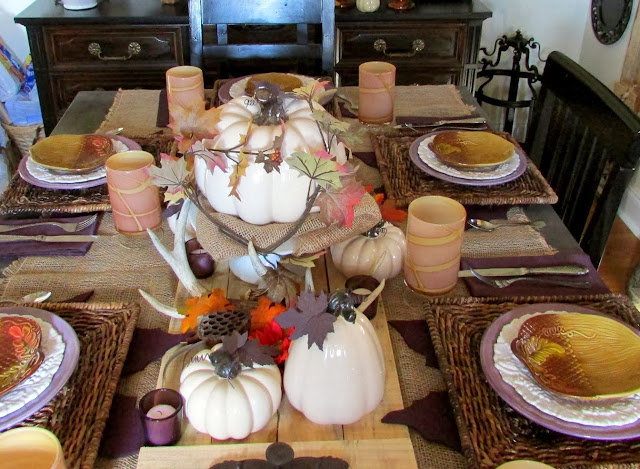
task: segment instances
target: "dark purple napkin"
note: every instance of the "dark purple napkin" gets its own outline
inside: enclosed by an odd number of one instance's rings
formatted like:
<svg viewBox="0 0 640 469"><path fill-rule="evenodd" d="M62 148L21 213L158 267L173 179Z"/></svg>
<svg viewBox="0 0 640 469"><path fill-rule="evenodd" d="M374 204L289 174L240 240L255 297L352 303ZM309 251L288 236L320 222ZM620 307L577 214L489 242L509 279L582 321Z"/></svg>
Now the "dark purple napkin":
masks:
<svg viewBox="0 0 640 469"><path fill-rule="evenodd" d="M413 402L411 406L405 409L390 412L382 418L382 423L387 423L404 424L418 431L425 440L442 444L457 451L461 451L461 445L458 432L449 399L446 391L431 392L424 398Z"/></svg>
<svg viewBox="0 0 640 469"><path fill-rule="evenodd" d="M13 258L27 256L81 256L86 254L93 242L44 242L28 240L30 241L0 242L0 258ZM98 224L98 218L91 225L79 231L70 233L57 226L45 225L21 228L8 232L4 232L0 234L11 235L72 235L79 234L88 235L95 234ZM82 222L93 215L84 215L64 218L32 219L8 220L0 220L0 225L19 226L42 222Z"/></svg>
<svg viewBox="0 0 640 469"><path fill-rule="evenodd" d="M371 151L372 152L353 152L353 155L369 166L376 168L377 168L377 161L375 156L375 152Z"/></svg>
<svg viewBox="0 0 640 469"><path fill-rule="evenodd" d="M158 104L157 118L156 123L156 127L167 127L169 123L169 116L167 96L166 88L161 90L159 97Z"/></svg>
<svg viewBox="0 0 640 469"><path fill-rule="evenodd" d="M158 329L135 328L128 354L122 372L123 377L142 370L150 363L162 357L167 350L176 345L186 340L187 335L179 334L171 334Z"/></svg>
<svg viewBox="0 0 640 469"><path fill-rule="evenodd" d="M137 400L135 397L116 394L113 399L108 419L104 431L99 454L108 458L115 458L127 456L138 452L141 446L145 445L145 439L143 426L140 414L136 404Z"/></svg>
<svg viewBox="0 0 640 469"><path fill-rule="evenodd" d="M577 254L559 254L551 256L533 256L490 258L462 258L461 263L461 269L476 268L509 267L542 267L575 264L588 267L589 273L580 276L560 275L544 275L545 278L552 278L565 280L588 281L592 284L589 289L559 286L526 281L521 281L504 288L498 288L487 285L474 277L465 277L464 279L472 295L477 297L498 296L537 296L541 295L548 296L560 295L561 296L610 293L610 291L601 279L587 254L581 253Z"/></svg>
<svg viewBox="0 0 640 469"><path fill-rule="evenodd" d="M358 115L353 113L347 103L342 100L339 100L338 104L342 118L358 118Z"/></svg>
<svg viewBox="0 0 640 469"><path fill-rule="evenodd" d="M426 366L438 368L438 364L435 352L428 329L426 322L423 320L391 320L387 322L396 329L400 333L407 345L413 350L425 356L426 360Z"/></svg>

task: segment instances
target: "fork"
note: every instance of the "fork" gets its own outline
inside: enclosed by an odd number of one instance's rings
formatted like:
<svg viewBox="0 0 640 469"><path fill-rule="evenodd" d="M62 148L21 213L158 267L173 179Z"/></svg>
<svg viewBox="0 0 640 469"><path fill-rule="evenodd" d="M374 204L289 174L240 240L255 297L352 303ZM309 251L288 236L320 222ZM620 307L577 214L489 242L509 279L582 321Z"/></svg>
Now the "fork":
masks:
<svg viewBox="0 0 640 469"><path fill-rule="evenodd" d="M79 222L56 222L46 221L23 225L0 225L0 232L7 232L23 228L30 228L40 226L55 226L60 228L67 232L77 232L82 230L94 223L97 217L97 213L92 216Z"/></svg>
<svg viewBox="0 0 640 469"><path fill-rule="evenodd" d="M587 281L568 281L555 279L551 279L533 276L524 276L499 279L489 278L480 274L470 267L469 271L479 280L488 285L498 288L505 288L518 281L532 281L540 283L577 288L589 288L592 284Z"/></svg>

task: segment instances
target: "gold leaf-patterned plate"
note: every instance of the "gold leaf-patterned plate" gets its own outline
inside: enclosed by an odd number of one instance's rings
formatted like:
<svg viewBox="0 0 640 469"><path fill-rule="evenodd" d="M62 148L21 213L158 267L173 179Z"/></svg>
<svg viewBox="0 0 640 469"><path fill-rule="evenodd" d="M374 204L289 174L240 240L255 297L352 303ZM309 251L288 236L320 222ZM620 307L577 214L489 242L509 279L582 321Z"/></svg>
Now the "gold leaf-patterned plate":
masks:
<svg viewBox="0 0 640 469"><path fill-rule="evenodd" d="M602 315L565 312L537 315L526 320L520 327L518 335L511 343L511 350L529 370L536 381L543 387L555 393L574 398L594 400L629 396L640 392L640 333L625 324Z"/></svg>
<svg viewBox="0 0 640 469"><path fill-rule="evenodd" d="M64 135L47 136L29 148L30 154L32 160L40 166L56 171L80 173L91 171L104 165L105 161L114 153L112 139L105 135L90 134L86 135Z"/></svg>
<svg viewBox="0 0 640 469"><path fill-rule="evenodd" d="M494 133L482 131L449 131L438 133L428 146L440 161L451 166L466 169L491 169L507 162L514 154L515 146L510 142Z"/></svg>
<svg viewBox="0 0 640 469"><path fill-rule="evenodd" d="M0 316L0 396L4 395L32 375L43 361L44 357L41 347L42 332L39 323L31 318L15 315L17 316Z"/></svg>

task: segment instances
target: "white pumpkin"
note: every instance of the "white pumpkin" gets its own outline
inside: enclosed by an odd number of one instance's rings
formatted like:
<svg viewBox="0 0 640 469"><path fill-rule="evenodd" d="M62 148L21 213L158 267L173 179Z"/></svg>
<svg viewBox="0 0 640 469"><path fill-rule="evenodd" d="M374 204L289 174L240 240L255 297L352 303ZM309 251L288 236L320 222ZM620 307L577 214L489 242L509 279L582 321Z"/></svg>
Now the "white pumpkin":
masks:
<svg viewBox="0 0 640 469"><path fill-rule="evenodd" d="M221 346L217 345L212 349L199 352L181 373L179 390L185 401L185 413L191 424L197 431L209 434L212 438L220 440L232 439L242 439L264 427L278 408L282 397L280 369L275 365L254 365L254 368L243 367L238 376L231 380L217 376L214 367L207 356Z"/></svg>
<svg viewBox="0 0 640 469"><path fill-rule="evenodd" d="M378 406L384 394L385 380L385 368L383 352L374 328L367 318L361 313L357 311L355 322L351 324L340 315L334 323L334 332L327 335L323 344L323 351L314 343L309 349L306 335L291 342L289 354L285 364L284 381L285 392L292 406L300 411L311 421L318 424L349 424L355 422Z"/></svg>
<svg viewBox="0 0 640 469"><path fill-rule="evenodd" d="M404 257L406 253L406 239L402 230L389 223L385 223L382 227L374 228L366 233L359 235L330 247L332 259L338 270L342 272L347 278L357 275L369 275L379 280L392 278L399 274L403 267Z"/></svg>
<svg viewBox="0 0 640 469"><path fill-rule="evenodd" d="M216 127L218 134L214 139L202 141L206 148L213 150L241 149L247 152L272 149L274 138L284 134L280 150L283 161L278 171L266 172L263 163L255 163L255 155L248 155L250 163L238 187L239 198L230 195L229 181L232 161L224 156L228 167L226 173L217 167L211 172L202 158L196 158L195 177L198 186L216 211L237 216L249 223L261 225L273 222L292 222L297 220L305 210L307 195L316 188L308 178L289 166L285 160L295 151L303 151L313 155L316 151L325 149L323 137L310 108L305 100L285 98L282 106L288 119L283 124L259 126L251 121L262 111L256 100L246 97L234 99L221 106L220 120ZM346 160L344 143L337 143L332 146L331 153L337 156L341 164ZM239 145L246 134L245 145Z"/></svg>

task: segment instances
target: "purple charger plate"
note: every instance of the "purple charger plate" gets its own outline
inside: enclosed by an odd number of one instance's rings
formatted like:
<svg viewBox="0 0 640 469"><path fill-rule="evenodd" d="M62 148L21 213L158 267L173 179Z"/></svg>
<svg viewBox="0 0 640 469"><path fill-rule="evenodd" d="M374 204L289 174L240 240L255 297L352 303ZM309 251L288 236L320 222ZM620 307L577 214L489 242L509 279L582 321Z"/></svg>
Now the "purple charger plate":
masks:
<svg viewBox="0 0 640 469"><path fill-rule="evenodd" d="M613 319L628 327L629 325L615 318L591 309L570 304L558 303L522 305L502 315L493 322L483 334L480 347L480 358L483 371L490 385L501 398L514 409L537 424L563 434L589 439L606 440L620 440L636 438L640 436L640 420L623 426L595 426L566 421L545 412L529 403L510 385L505 382L494 363L494 346L503 327L512 321L526 314L539 313L554 310L600 315ZM635 333L640 333L634 329Z"/></svg>
<svg viewBox="0 0 640 469"><path fill-rule="evenodd" d="M64 353L63 359L50 384L42 393L19 409L0 418L0 432L26 419L50 402L70 378L78 363L80 346L77 336L73 328L64 320L58 316L48 311L25 306L0 307L0 313L15 315L31 315L51 324L62 337L66 347Z"/></svg>
<svg viewBox="0 0 640 469"><path fill-rule="evenodd" d="M26 164L27 157L26 156L21 159L18 168L18 172L22 179L35 186L50 189L61 189L65 190L80 189L95 187L106 183L106 177L104 177L88 181L73 183L53 183L36 179L28 170ZM111 137L125 143L130 150L141 150L140 144L128 138L118 135L114 135L109 137Z"/></svg>
<svg viewBox="0 0 640 469"><path fill-rule="evenodd" d="M218 91L218 98L221 103L225 104L233 99L230 94L230 90L232 86L236 83L254 75L245 76L227 80L223 85L221 85ZM323 106L330 102L333 97L334 96L325 97L320 103ZM333 85L329 88L329 89L333 89ZM297 73L292 75L298 75ZM304 76L303 74L298 76Z"/></svg>
<svg viewBox="0 0 640 469"><path fill-rule="evenodd" d="M414 164L421 170L431 176L449 182L462 185L475 186L490 186L503 184L514 180L522 176L526 170L527 166L527 158L523 151L516 147L515 150L519 158L519 164L515 171L505 176L494 179L485 179L479 180L459 178L442 173L432 168L423 161L421 159L418 153L418 149L421 142L427 138L445 132L452 131L444 129L428 133L420 137L413 142L410 148L410 157Z"/></svg>

